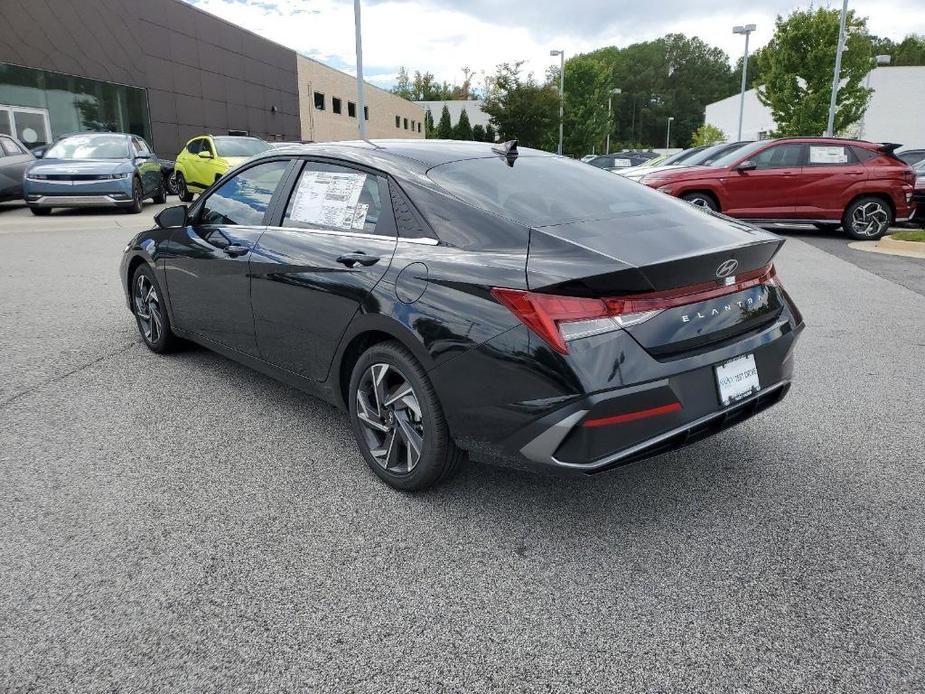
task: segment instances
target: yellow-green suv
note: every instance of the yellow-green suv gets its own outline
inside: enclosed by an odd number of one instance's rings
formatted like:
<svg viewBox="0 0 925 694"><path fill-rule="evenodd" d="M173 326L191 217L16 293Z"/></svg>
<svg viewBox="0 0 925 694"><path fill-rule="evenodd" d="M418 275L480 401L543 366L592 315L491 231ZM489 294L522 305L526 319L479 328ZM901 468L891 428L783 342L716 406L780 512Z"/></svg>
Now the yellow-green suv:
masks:
<svg viewBox="0 0 925 694"><path fill-rule="evenodd" d="M227 172L249 158L270 148L269 144L257 138L242 136L222 136L203 135L191 138L178 155L175 164L175 175L178 194L182 202L190 202L193 198L193 194L205 190Z"/></svg>

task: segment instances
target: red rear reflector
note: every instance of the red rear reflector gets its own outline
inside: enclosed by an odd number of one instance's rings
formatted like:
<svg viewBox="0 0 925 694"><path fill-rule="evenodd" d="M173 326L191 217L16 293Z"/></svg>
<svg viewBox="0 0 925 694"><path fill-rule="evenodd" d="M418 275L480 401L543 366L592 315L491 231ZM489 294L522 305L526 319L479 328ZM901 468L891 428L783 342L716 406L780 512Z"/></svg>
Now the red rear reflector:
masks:
<svg viewBox="0 0 925 694"><path fill-rule="evenodd" d="M596 427L628 422L650 417L657 416L679 411L683 408L679 402L675 402L667 405L660 406L613 416L587 420L581 423L583 427Z"/></svg>
<svg viewBox="0 0 925 694"><path fill-rule="evenodd" d="M604 299L564 296L504 288L493 288L491 292L495 299L507 307L515 316L559 353L568 355L568 343L559 328L559 324L622 317L624 326L629 318L639 316L638 320L645 320L659 311L700 302L745 290L759 285L773 282L776 275L773 265L768 266L736 276L733 284L718 284L716 280L690 286ZM619 329L621 325L615 324L612 329Z"/></svg>

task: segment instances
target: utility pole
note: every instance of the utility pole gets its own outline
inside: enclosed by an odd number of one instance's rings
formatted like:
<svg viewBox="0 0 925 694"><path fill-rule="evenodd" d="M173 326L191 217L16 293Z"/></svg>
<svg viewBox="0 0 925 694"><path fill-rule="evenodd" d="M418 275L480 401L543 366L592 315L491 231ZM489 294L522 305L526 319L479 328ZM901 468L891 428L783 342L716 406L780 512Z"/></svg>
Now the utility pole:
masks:
<svg viewBox="0 0 925 694"><path fill-rule="evenodd" d="M363 74L361 23L361 0L354 0L355 26L355 37L357 64L357 72L356 76L357 84L357 105L358 111L357 115L359 122L359 135L361 140L367 140L365 96L365 86Z"/></svg>
<svg viewBox="0 0 925 694"><path fill-rule="evenodd" d="M737 141L742 141L743 118L744 112L744 99L747 82L747 70L749 51L749 41L750 33L756 30L756 24L734 26L733 31L734 34L745 34L745 44L741 82Z"/></svg>
<svg viewBox="0 0 925 694"><path fill-rule="evenodd" d="M670 138L671 124L675 117L671 116L667 118L666 149L670 149Z"/></svg>
<svg viewBox="0 0 925 694"><path fill-rule="evenodd" d="M842 55L844 49L846 37L845 34L846 20L848 5L848 0L844 0L840 18L840 25L833 79L829 109L827 127L825 135L830 137L834 136L834 124L837 101L837 94L839 89Z"/></svg>
<svg viewBox="0 0 925 694"><path fill-rule="evenodd" d="M560 56L560 95L559 118L559 132L558 153L561 157L563 153L563 128L564 106L564 50L550 50L550 56Z"/></svg>

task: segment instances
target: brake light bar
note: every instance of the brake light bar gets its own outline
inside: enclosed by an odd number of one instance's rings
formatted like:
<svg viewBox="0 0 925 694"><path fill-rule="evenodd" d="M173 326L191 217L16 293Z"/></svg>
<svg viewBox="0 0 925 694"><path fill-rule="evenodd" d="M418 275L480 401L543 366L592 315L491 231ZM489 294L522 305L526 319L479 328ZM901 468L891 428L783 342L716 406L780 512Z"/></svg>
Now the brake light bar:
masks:
<svg viewBox="0 0 925 694"><path fill-rule="evenodd" d="M683 408L680 402L674 402L669 404L626 413L612 416L585 420L581 423L583 427L597 427L629 422L645 418L662 415L679 411Z"/></svg>
<svg viewBox="0 0 925 694"><path fill-rule="evenodd" d="M614 331L644 322L664 310L700 302L745 290L763 284L775 282L776 273L772 264L738 276L730 284L718 284L714 281L670 289L610 298L589 298L557 295L503 288L492 288L492 296L509 309L529 328L560 354L568 354L568 342L580 338Z"/></svg>

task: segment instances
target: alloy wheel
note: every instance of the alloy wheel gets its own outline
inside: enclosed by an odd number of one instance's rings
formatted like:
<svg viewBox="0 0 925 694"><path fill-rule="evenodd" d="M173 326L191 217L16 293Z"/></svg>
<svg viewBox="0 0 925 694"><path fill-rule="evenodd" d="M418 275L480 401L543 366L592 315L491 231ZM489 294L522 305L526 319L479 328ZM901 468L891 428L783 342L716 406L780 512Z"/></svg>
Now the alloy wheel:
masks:
<svg viewBox="0 0 925 694"><path fill-rule="evenodd" d="M163 333L163 320L157 292L150 279L142 272L136 279L133 297L135 312L143 335L146 341L152 344L157 342Z"/></svg>
<svg viewBox="0 0 925 694"><path fill-rule="evenodd" d="M356 395L356 412L368 450L381 468L390 472L402 474L410 473L420 461L425 437L424 425L420 403L410 381L394 366L383 363L375 363L366 370L358 383Z"/></svg>
<svg viewBox="0 0 925 694"><path fill-rule="evenodd" d="M883 204L875 201L871 201L857 206L851 214L853 231L862 236L877 237L881 235L889 228L890 214Z"/></svg>
<svg viewBox="0 0 925 694"><path fill-rule="evenodd" d="M710 202L706 198L700 197L695 197L688 200L690 204L695 206L707 209L712 209Z"/></svg>

